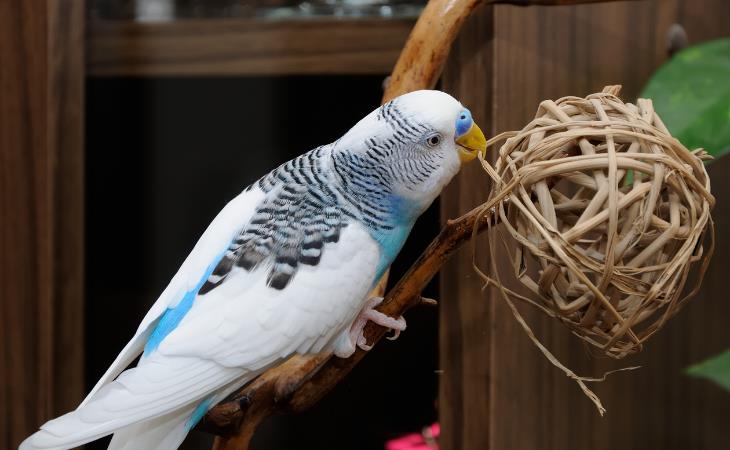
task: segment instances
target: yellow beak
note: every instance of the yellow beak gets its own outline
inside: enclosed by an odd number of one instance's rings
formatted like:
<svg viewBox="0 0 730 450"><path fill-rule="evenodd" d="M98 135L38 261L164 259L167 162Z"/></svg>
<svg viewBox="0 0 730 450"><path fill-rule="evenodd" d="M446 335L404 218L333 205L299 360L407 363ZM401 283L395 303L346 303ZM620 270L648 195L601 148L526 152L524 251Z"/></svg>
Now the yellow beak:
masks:
<svg viewBox="0 0 730 450"><path fill-rule="evenodd" d="M485 153L487 142L483 133L479 127L473 122L472 125L468 131L468 132L455 139L456 144L459 146L459 157L463 164L476 158L479 153Z"/></svg>

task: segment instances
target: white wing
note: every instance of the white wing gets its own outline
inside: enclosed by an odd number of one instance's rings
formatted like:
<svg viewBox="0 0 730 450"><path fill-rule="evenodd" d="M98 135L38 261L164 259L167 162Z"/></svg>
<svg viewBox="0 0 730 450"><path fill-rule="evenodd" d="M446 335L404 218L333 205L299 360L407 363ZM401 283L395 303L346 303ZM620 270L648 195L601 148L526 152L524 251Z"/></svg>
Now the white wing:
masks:
<svg viewBox="0 0 730 450"><path fill-rule="evenodd" d="M145 316L134 336L123 349L80 406L86 405L99 389L117 377L142 351L159 318L168 308L172 308L182 299L186 292L193 288L204 274L211 263L228 245L232 237L249 219L254 211L256 206L265 195L259 188L255 187L247 191L244 191L226 205L208 227L167 287Z"/></svg>
<svg viewBox="0 0 730 450"><path fill-rule="evenodd" d="M296 353L317 352L327 347L354 319L362 307L366 296L372 286L380 255L379 247L361 224L353 222L343 229L339 242L329 245L318 266L300 266L291 283L281 291L266 286L266 269L259 269L249 272L239 268L229 275L225 283L205 295L198 297L190 311L176 328L160 345L156 352L166 356L191 356L210 359L226 367L244 367L253 371Z"/></svg>

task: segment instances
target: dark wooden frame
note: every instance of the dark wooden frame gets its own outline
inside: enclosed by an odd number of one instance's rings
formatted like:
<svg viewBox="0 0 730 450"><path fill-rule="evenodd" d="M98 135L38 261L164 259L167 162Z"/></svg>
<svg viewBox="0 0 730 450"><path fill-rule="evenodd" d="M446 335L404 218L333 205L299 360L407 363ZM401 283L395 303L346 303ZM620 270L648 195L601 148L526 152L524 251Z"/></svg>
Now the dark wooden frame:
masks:
<svg viewBox="0 0 730 450"><path fill-rule="evenodd" d="M89 30L87 71L91 76L172 76L239 75L332 74L384 74L390 72L414 23L415 19L324 19L265 21L246 19L217 19L183 20L165 23L93 22Z"/></svg>

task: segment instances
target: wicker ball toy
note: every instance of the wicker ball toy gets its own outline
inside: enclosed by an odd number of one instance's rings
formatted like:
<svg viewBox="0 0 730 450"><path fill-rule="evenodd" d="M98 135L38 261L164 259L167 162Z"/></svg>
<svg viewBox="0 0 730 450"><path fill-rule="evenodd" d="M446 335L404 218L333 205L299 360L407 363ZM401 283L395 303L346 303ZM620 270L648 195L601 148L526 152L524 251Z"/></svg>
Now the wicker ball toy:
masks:
<svg viewBox="0 0 730 450"><path fill-rule="evenodd" d="M639 99L636 105L622 102L617 96L620 86L609 86L602 92L583 98L569 97L541 102L534 120L503 142L493 168L484 163L496 181L491 196L492 213L503 225L501 238L512 236L515 245L509 251L513 267L489 275L500 283L508 271L534 295L524 296L503 288L505 295L527 301L567 325L573 333L609 356L620 358L633 353L696 293L712 251L704 249L706 231L713 233L710 211L715 201L710 192L710 181L702 160L707 156L703 150L690 151L672 137L653 109L651 100ZM685 285L693 268L697 272L691 289Z"/></svg>

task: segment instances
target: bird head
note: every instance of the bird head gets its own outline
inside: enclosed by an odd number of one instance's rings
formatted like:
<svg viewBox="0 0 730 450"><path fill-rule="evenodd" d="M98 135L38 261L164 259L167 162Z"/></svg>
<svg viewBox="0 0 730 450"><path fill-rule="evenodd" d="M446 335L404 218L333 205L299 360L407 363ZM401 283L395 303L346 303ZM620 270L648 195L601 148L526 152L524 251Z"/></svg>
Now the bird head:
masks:
<svg viewBox="0 0 730 450"><path fill-rule="evenodd" d="M361 176L360 185L365 187L375 183L387 188L392 195L414 210L411 215L417 215L427 207L459 170L462 165L474 159L478 153L486 151L486 139L479 127L474 123L470 111L448 94L433 90L421 90L402 95L378 108L363 119L335 144L335 153L345 162L348 158Z"/></svg>

